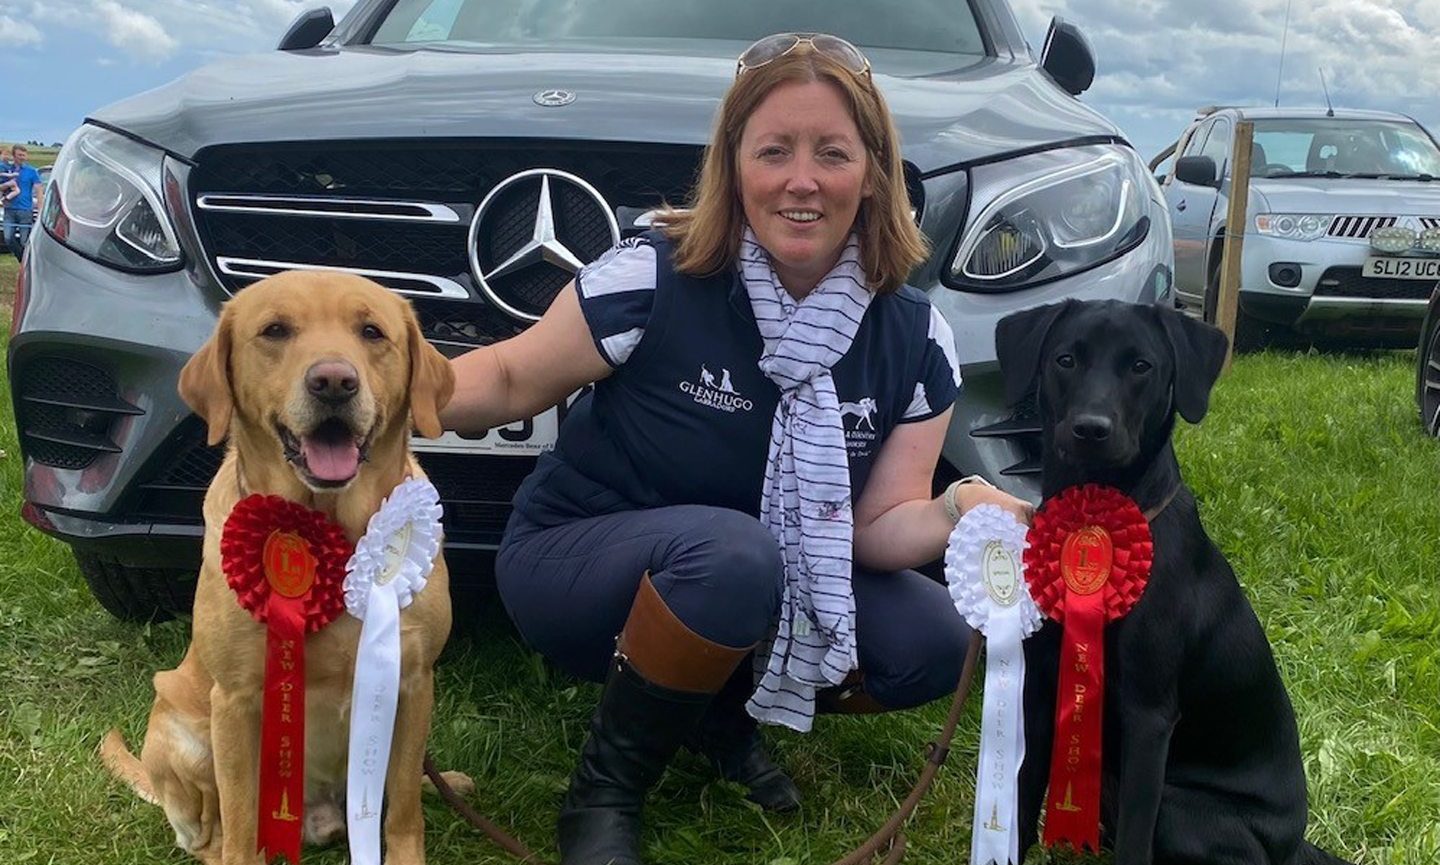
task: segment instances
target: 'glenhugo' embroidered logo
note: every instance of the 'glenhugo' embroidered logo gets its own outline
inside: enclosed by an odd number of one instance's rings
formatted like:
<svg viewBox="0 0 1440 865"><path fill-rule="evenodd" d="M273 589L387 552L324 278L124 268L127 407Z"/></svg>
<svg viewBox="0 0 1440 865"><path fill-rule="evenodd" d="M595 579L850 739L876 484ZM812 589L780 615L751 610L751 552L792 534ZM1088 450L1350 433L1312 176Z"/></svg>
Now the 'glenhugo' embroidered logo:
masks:
<svg viewBox="0 0 1440 865"><path fill-rule="evenodd" d="M748 412L754 409L753 401L743 397L734 387L729 370L722 368L718 383L715 376L703 363L700 369L699 382L682 381L678 387L681 391L690 395L696 403L727 412L733 413L738 410Z"/></svg>

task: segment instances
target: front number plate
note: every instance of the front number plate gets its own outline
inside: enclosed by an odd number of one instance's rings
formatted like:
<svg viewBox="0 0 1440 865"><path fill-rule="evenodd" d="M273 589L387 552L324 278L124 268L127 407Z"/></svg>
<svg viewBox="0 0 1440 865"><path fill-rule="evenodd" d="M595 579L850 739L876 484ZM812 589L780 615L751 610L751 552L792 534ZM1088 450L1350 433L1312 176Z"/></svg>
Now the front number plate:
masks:
<svg viewBox="0 0 1440 865"><path fill-rule="evenodd" d="M1362 275L1373 278L1417 280L1440 280L1440 258L1408 258L1384 256L1368 256L1365 261Z"/></svg>
<svg viewBox="0 0 1440 865"><path fill-rule="evenodd" d="M449 430L440 438L431 440L412 436L412 450L420 452L479 454L493 456L535 456L553 449L557 440L559 427L575 402L592 389L588 385L568 397L563 405L548 410L530 419L487 430L483 435L463 437Z"/></svg>
<svg viewBox="0 0 1440 865"><path fill-rule="evenodd" d="M412 438L412 451L423 452L479 454L494 456L535 456L553 449L558 433L558 412L553 408L531 419L488 430L483 436L465 438L450 430L437 439Z"/></svg>

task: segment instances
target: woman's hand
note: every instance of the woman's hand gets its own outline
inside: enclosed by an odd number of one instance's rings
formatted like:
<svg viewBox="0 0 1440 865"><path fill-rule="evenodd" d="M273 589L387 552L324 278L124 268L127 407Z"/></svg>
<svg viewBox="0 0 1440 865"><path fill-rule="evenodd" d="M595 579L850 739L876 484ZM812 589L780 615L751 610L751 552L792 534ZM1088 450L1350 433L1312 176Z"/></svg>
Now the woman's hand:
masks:
<svg viewBox="0 0 1440 865"><path fill-rule="evenodd" d="M995 504L1010 513L1023 524L1030 525L1033 519L1035 508L1028 502L997 488L981 483L965 483L954 486L955 506L962 515L979 504Z"/></svg>
<svg viewBox="0 0 1440 865"><path fill-rule="evenodd" d="M563 288L541 319L520 334L489 346L478 348L451 360L457 378L453 399L439 412L443 428L472 433L532 417L559 403L581 387L607 377L612 370L596 348L579 304L579 296L573 281Z"/></svg>

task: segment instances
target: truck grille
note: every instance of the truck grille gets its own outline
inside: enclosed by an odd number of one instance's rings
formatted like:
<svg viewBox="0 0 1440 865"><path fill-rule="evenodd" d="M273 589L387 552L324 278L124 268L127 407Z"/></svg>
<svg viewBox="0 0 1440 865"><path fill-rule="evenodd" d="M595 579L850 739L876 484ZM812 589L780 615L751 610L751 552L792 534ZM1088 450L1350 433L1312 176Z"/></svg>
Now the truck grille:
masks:
<svg viewBox="0 0 1440 865"><path fill-rule="evenodd" d="M464 347L487 344L513 335L544 310L573 273L547 260L499 277L488 294L475 277L476 264L488 271L522 248L535 234L541 180L505 186L507 180L532 169L551 169L585 182L603 199L603 206L575 184L553 183L549 191L556 234L582 263L593 259L612 244L611 219L626 233L636 231L634 217L663 203L682 204L693 181L701 151L693 146L501 140L484 142L421 140L218 146L200 152L190 180L195 219L202 246L227 290L233 293L267 275L299 267L357 272L411 298L429 340ZM472 252L469 237L479 204L499 187Z"/></svg>
<svg viewBox="0 0 1440 865"><path fill-rule="evenodd" d="M1396 225L1397 217L1393 216L1340 216L1333 220L1328 230L1328 236L1352 239L1367 239L1375 229Z"/></svg>
<svg viewBox="0 0 1440 865"><path fill-rule="evenodd" d="M1374 230L1396 225L1401 217L1395 216L1338 216L1332 222L1326 234L1331 237L1366 240ZM1421 230L1440 228L1440 217L1428 216L1416 217Z"/></svg>

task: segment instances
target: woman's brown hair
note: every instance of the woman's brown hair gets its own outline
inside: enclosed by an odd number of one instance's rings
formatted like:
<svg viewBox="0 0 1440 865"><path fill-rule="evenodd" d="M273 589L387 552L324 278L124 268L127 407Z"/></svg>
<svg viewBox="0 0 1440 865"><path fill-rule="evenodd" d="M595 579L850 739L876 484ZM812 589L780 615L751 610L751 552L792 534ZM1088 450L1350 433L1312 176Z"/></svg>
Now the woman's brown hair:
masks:
<svg viewBox="0 0 1440 865"><path fill-rule="evenodd" d="M746 218L740 199L737 161L740 141L749 117L777 85L794 82L829 82L838 87L847 102L867 153L867 178L872 194L863 200L855 223L861 246L861 258L870 288L877 293L890 293L902 286L912 269L927 258L929 246L912 217L899 148L899 138L886 103L868 75L859 77L833 60L804 47L740 75L726 94L695 186L685 210L667 209L656 221L676 246L674 267L681 272L699 276L713 274L731 265L737 258Z"/></svg>

